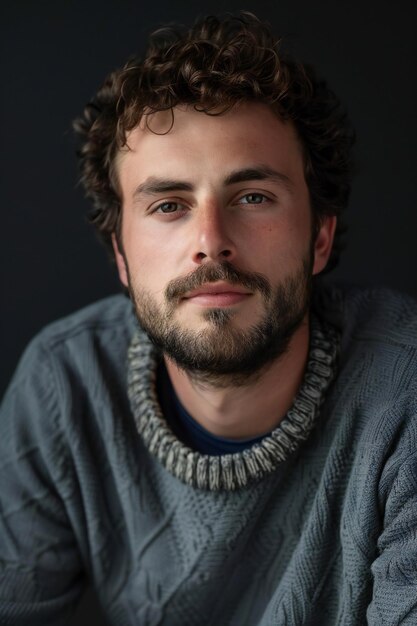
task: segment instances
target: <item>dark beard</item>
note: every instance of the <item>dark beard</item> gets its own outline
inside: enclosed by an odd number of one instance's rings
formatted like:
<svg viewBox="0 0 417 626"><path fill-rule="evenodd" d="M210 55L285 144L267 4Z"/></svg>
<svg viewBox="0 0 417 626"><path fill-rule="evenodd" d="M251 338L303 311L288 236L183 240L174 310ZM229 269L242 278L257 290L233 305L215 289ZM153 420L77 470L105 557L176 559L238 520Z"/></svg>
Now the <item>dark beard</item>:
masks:
<svg viewBox="0 0 417 626"><path fill-rule="evenodd" d="M259 377L264 368L284 354L291 338L304 319L309 306L312 280L312 251L304 261L300 269L273 290L263 274L243 272L227 262L219 264L202 265L190 275L171 281L165 291L166 308L161 311L151 295L142 289L134 291L130 282L130 292L139 322L151 340L159 349L197 382L221 387L243 385ZM203 319L211 323L209 327L196 332L182 327L174 318L175 311L184 294L207 282L226 281L261 293L265 306L264 315L258 323L245 330L233 327L231 320L234 314L234 310L219 308L209 308L202 312Z"/></svg>

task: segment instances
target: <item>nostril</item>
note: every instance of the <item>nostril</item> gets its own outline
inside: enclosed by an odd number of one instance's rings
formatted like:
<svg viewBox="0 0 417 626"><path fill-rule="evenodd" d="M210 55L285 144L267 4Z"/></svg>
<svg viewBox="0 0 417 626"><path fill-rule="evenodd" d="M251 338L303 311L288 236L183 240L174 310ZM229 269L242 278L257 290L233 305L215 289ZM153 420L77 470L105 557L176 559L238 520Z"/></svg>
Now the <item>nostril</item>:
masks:
<svg viewBox="0 0 417 626"><path fill-rule="evenodd" d="M230 257L232 253L230 250L227 249L220 252L219 251L218 258L228 258ZM210 256L202 252L200 252L196 254L196 260L201 261L209 257L207 256ZM213 259L215 258L214 256Z"/></svg>

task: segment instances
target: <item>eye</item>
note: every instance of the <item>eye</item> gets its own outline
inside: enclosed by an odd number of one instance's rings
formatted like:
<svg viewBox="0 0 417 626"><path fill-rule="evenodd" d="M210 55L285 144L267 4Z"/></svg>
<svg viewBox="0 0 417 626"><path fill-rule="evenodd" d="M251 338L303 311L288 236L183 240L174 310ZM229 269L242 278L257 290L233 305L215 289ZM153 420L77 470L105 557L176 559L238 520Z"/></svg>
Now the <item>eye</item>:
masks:
<svg viewBox="0 0 417 626"><path fill-rule="evenodd" d="M260 204L264 202L269 200L266 196L260 193L248 193L250 194L246 194L240 198L239 202L243 204Z"/></svg>
<svg viewBox="0 0 417 626"><path fill-rule="evenodd" d="M166 214L170 213L173 213L184 208L180 203L171 201L167 201L157 205L153 212Z"/></svg>

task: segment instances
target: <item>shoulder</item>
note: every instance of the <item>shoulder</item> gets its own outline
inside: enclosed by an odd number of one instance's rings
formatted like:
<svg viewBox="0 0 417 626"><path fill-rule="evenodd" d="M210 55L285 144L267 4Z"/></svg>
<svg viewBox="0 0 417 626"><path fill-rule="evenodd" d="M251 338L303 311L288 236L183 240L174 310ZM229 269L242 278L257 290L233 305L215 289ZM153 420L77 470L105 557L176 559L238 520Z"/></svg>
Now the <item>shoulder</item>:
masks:
<svg viewBox="0 0 417 626"><path fill-rule="evenodd" d="M399 403L401 397L415 403L417 388L417 302L410 296L387 289L350 289L343 292L342 299L342 322L341 363L362 372L362 384L367 384L385 398Z"/></svg>
<svg viewBox="0 0 417 626"><path fill-rule="evenodd" d="M0 408L0 441L9 442L9 451L0 450L8 454L30 444L34 449L42 448L45 458L55 458L57 449L64 459L66 450L72 446L77 450L88 442L92 450L99 445L101 430L112 429L116 417L125 416L127 422L130 414L126 390L127 382L127 350L137 325L131 302L125 296L119 295L101 300L47 326L30 342L23 355Z"/></svg>
<svg viewBox="0 0 417 626"><path fill-rule="evenodd" d="M338 285L320 287L315 294L314 304L320 314L339 327L342 334L342 343L345 348L353 341L362 339L371 343L389 344L413 348L417 348L417 300L411 296L388 288L362 288L350 286Z"/></svg>
<svg viewBox="0 0 417 626"><path fill-rule="evenodd" d="M395 455L397 467L417 447L417 304L413 297L387 289L336 288L330 291L327 309L340 326L341 339L338 372L331 396L331 405L337 422L350 433L351 439L359 441L359 448L367 458L392 459Z"/></svg>
<svg viewBox="0 0 417 626"><path fill-rule="evenodd" d="M341 292L343 324L346 339L354 338L389 345L395 345L413 348L417 348L417 302L413 297L385 288L371 288L363 289L353 288L343 289L339 288Z"/></svg>
<svg viewBox="0 0 417 626"><path fill-rule="evenodd" d="M87 306L63 318L48 324L38 335L35 339L50 347L69 340L83 334L99 334L109 329L117 329L122 332L131 328L134 321L131 301L123 295L114 295L98 301Z"/></svg>
<svg viewBox="0 0 417 626"><path fill-rule="evenodd" d="M21 359L11 385L12 387L21 384L28 376L32 378L45 377L47 372L63 369L77 371L81 375L95 370L100 361L123 359L136 324L131 302L125 295L115 295L96 302L77 311L44 327L29 343Z"/></svg>

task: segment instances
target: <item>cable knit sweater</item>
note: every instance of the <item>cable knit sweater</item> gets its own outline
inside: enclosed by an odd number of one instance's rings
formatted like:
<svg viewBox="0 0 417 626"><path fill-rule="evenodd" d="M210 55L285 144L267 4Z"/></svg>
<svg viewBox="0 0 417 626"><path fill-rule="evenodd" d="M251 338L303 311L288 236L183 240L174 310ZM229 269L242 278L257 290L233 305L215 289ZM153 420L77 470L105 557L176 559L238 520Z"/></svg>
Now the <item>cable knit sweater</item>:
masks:
<svg viewBox="0 0 417 626"><path fill-rule="evenodd" d="M335 290L317 293L309 359L303 383L287 416L272 435L242 454L209 457L196 453L177 440L165 422L156 400L155 377L158 355L137 326L130 303L123 295L106 299L46 328L28 347L3 402L0 417L0 623L21 626L56 626L66 623L88 578L92 582L110 623L119 626L324 626L417 624L417 304L411 299L385 291Z"/></svg>

